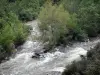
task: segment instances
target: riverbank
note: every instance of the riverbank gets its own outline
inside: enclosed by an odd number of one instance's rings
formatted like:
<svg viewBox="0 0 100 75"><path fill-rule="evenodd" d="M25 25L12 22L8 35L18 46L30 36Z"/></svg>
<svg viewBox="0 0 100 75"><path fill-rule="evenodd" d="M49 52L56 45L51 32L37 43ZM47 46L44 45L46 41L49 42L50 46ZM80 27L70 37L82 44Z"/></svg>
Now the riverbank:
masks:
<svg viewBox="0 0 100 75"><path fill-rule="evenodd" d="M73 62L71 65L67 66L65 70L62 74L63 75L100 75L100 41L95 47L91 49L87 52L86 56L81 57L82 60L77 62Z"/></svg>
<svg viewBox="0 0 100 75"><path fill-rule="evenodd" d="M10 59L10 57L12 57L13 55L16 54L17 51L20 46L24 44L28 36L29 36L29 33L30 33L29 26L26 26L25 24L18 20L18 18L15 17L15 18L13 17L14 19L16 18L17 19L16 21L16 23L13 20L12 23L11 23L12 25L10 27L8 26L7 25L4 27L4 29L1 29L1 34L0 34L0 38L2 38L0 39L0 63L6 62L5 61L8 61ZM16 28L13 28L15 25L16 24ZM8 25L10 21L9 22L6 22ZM9 18L12 18L12 17L9 17ZM7 32L5 32L7 30ZM15 31L15 30L17 30ZM2 35L2 36L1 36Z"/></svg>
<svg viewBox="0 0 100 75"><path fill-rule="evenodd" d="M28 35L27 36L25 36L25 39L22 42L20 41L17 44L13 44L14 47L13 47L13 51L9 54L8 53L5 53L1 55L1 54L0 54L1 57L0 57L1 59L0 59L0 64L9 61L9 59L15 57L16 53L19 53L22 50L22 46L27 43L27 40L31 40L31 41L34 41L34 39L36 39L36 38L34 38L34 36L37 36L38 38L39 32L37 32L38 29L37 30L36 29L33 29L33 27L31 27L35 25L36 28L37 28L37 21L35 20L34 21L29 21L29 22L23 22L23 25L25 25L26 27L28 27L27 31L28 30ZM35 32L35 34L31 34ZM21 39L20 40L21 40Z"/></svg>

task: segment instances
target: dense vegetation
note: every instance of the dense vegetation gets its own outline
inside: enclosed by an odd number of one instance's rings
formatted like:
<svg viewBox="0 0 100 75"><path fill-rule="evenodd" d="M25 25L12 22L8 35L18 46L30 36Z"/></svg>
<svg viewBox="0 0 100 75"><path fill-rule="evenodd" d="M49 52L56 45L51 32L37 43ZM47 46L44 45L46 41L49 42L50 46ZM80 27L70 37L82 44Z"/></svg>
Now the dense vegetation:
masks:
<svg viewBox="0 0 100 75"><path fill-rule="evenodd" d="M88 36L92 37L90 36L97 36L97 34L98 34L100 30L100 25L99 27L100 21L99 23L100 15L100 10L99 9L100 5L100 1L98 0L87 0L89 1L85 0L75 0L77 1L73 0L64 0L64 5L65 9L69 10L70 13L76 13L77 15L77 17L78 21L77 19L78 25L82 28L80 29L84 29L84 30L88 35Z"/></svg>
<svg viewBox="0 0 100 75"><path fill-rule="evenodd" d="M49 47L46 49L50 49L54 47L55 46L62 44L68 44L69 41L74 40L81 41L85 41L89 38L87 37L92 37L97 36L100 32L100 20L99 22L100 16L100 11L99 9L100 5L100 1L98 0L87 0L89 1L85 0L53 0L53 2L49 0L44 4L44 5L41 10L39 16L39 22L40 20L39 27L42 34L41 38L43 42L46 42L46 47Z"/></svg>
<svg viewBox="0 0 100 75"><path fill-rule="evenodd" d="M55 5L51 5L53 4L49 2L47 3L46 4L42 9L42 12L41 10L39 16L39 20L40 22L39 27L42 32L42 36L41 37L44 42L49 42L49 46L53 46L59 43L61 43L60 39L61 40L63 41L61 42L67 41L67 38L66 37L69 32L69 29L74 29L75 25L76 27L76 22L73 22L76 20L72 17L74 17L74 15L70 15L69 12L68 13L65 9L64 11L63 5L58 5L60 6Z"/></svg>
<svg viewBox="0 0 100 75"><path fill-rule="evenodd" d="M38 14L40 10L40 8L43 4L45 0L15 0L13 3L11 0L7 0L11 2L8 3L9 10L7 7L8 11L10 11L8 10L12 11L17 14L20 20L25 21L29 21L37 18Z"/></svg>
<svg viewBox="0 0 100 75"><path fill-rule="evenodd" d="M2 59L5 59L5 57L10 57L8 56L12 54L11 53L15 51L15 48L22 44L23 44L24 40L25 41L29 31L28 26L25 25L21 22L24 21L28 21L32 20L36 18L40 10L40 8L43 4L45 0L1 0L0 3L0 63Z"/></svg>
<svg viewBox="0 0 100 75"><path fill-rule="evenodd" d="M94 48L89 51L88 52L86 58L85 55L83 59L82 57L82 60L77 62L73 62L72 65L68 66L67 67L65 71L64 71L62 75L100 75L100 43L98 43Z"/></svg>

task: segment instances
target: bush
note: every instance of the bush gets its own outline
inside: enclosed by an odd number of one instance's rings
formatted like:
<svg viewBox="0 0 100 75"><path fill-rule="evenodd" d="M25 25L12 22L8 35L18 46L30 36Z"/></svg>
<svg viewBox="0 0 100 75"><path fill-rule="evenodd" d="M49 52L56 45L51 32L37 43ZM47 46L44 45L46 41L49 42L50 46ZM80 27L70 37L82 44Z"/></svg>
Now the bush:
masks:
<svg viewBox="0 0 100 75"><path fill-rule="evenodd" d="M100 43L98 43L94 48L89 51L88 50L87 56L88 57L80 61L76 62L75 62L71 65L67 66L66 69L62 74L63 75L100 75Z"/></svg>
<svg viewBox="0 0 100 75"><path fill-rule="evenodd" d="M98 0L87 0L89 1L85 0L62 0L62 2L64 6L65 10L67 10L71 13L73 14L73 13L77 14L77 21L79 26L80 24L80 28L84 31L85 31L88 36L90 37L94 37L98 35L98 32L100 32L100 25L99 27L100 23L100 20L99 22L100 16L100 9L99 11L100 5L99 7L100 1Z"/></svg>
<svg viewBox="0 0 100 75"><path fill-rule="evenodd" d="M8 3L8 10L9 8L8 12L9 10L12 11L19 16L19 19L23 21L28 21L36 19L40 10L40 3L43 1L35 0L16 0L16 1L12 3Z"/></svg>
<svg viewBox="0 0 100 75"><path fill-rule="evenodd" d="M62 38L67 36L65 35L69 33L69 29L73 29L74 28L76 24L73 23L74 22L74 18L73 20L72 17L68 12L64 10L63 5L58 5L60 6L54 5L53 6L51 2L47 2L40 12L39 17L40 24L39 25L40 31L42 32L42 36L41 37L44 42L49 42L49 45L53 45L53 46L57 44L60 39L61 41L61 38L64 39ZM71 21L72 19L72 22Z"/></svg>
<svg viewBox="0 0 100 75"><path fill-rule="evenodd" d="M22 0L19 5L22 10L20 11L19 9L20 14L19 12L19 18L22 20L26 20L26 21L35 19L37 16L39 12L40 7L39 2L38 0L25 0L27 1L23 0Z"/></svg>
<svg viewBox="0 0 100 75"><path fill-rule="evenodd" d="M17 0L8 0L8 2L15 2Z"/></svg>
<svg viewBox="0 0 100 75"><path fill-rule="evenodd" d="M23 43L25 40L28 34L27 27L24 26L18 19L18 17L13 13L11 12L7 14L3 17L2 16L3 21L2 22L3 26L0 30L0 46L2 47L3 51L4 52L8 53L8 54L14 51L11 50L14 50L14 46L18 45L18 43Z"/></svg>
<svg viewBox="0 0 100 75"><path fill-rule="evenodd" d="M86 67L87 63L87 61L85 60L84 60L77 62L73 62L71 65L70 67L70 65L66 67L66 70L61 74L64 75L84 75L84 71Z"/></svg>
<svg viewBox="0 0 100 75"><path fill-rule="evenodd" d="M33 13L33 11L31 9L29 10L30 9L26 10L23 9L19 14L19 19L23 21L30 21L36 18L37 14Z"/></svg>
<svg viewBox="0 0 100 75"><path fill-rule="evenodd" d="M39 0L40 7L43 6L46 1L47 0Z"/></svg>
<svg viewBox="0 0 100 75"><path fill-rule="evenodd" d="M99 19L100 14L98 10L99 8L98 7L98 3L95 3L94 0L88 0L90 1L83 0L85 1L82 1L80 5L80 10L79 8L77 15L78 13L78 21L80 26L87 32L88 36L91 36L89 37L93 36L97 36L100 26L99 27L100 22L98 21Z"/></svg>
<svg viewBox="0 0 100 75"><path fill-rule="evenodd" d="M78 9L79 11L80 4L82 0L62 0L62 2L64 6L65 10L67 10L71 13L77 13Z"/></svg>
<svg viewBox="0 0 100 75"><path fill-rule="evenodd" d="M73 28L73 40L79 41L83 41L83 42L87 40L88 38L88 37L85 31L80 28L81 27L76 26L74 30Z"/></svg>

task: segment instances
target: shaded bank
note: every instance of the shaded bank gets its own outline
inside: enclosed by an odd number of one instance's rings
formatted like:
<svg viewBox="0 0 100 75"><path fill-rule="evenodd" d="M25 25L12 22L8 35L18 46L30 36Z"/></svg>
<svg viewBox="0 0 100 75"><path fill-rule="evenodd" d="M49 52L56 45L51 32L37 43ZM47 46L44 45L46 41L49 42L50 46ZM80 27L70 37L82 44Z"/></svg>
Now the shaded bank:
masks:
<svg viewBox="0 0 100 75"><path fill-rule="evenodd" d="M85 56L87 57L83 56L81 61L75 62L74 61L71 65L67 66L65 70L62 74L63 75L100 75L100 41L94 48L90 49L91 50L87 52L87 56ZM83 57L84 57L84 58L83 59Z"/></svg>

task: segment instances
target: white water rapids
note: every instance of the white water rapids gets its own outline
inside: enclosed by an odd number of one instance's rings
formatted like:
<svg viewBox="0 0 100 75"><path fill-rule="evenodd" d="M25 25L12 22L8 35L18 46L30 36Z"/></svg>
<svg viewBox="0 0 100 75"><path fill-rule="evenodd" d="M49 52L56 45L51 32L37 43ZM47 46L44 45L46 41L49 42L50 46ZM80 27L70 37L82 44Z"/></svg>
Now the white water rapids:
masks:
<svg viewBox="0 0 100 75"><path fill-rule="evenodd" d="M61 75L61 74L64 69L66 65L71 64L72 61L77 60L80 58L80 55L86 55L88 49L89 51L90 47L92 47L96 45L96 43L100 42L99 39L91 40L93 41L83 42L82 43L80 42L75 43L70 47L60 47L56 48L57 50L57 51L50 53L46 53L43 58L37 59L31 58L34 53L35 50L43 50L42 47L43 49L43 44L40 42L36 40L33 40L34 36L39 36L40 34L38 30L38 28L37 21L30 21L32 22L28 22L27 25L31 25L33 29L31 32L31 34L28 38L28 40L24 43L25 44L21 46L22 48L22 50L17 53L16 53L15 57L11 57L9 61L3 62L5 63L0 64L0 75Z"/></svg>

